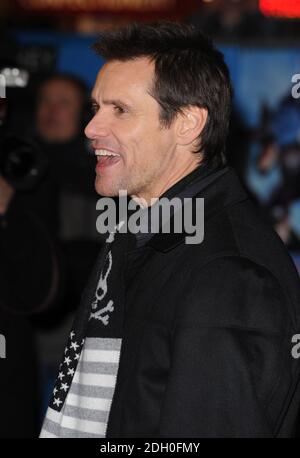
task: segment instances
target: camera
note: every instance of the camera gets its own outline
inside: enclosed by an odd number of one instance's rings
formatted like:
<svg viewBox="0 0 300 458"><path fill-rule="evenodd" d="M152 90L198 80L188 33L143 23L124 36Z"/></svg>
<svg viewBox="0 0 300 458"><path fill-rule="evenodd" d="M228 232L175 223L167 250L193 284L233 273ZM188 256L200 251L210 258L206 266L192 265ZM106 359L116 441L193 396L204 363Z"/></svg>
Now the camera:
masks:
<svg viewBox="0 0 300 458"><path fill-rule="evenodd" d="M0 173L13 187L17 191L26 192L36 188L46 173L48 165L48 161L46 156L34 141L28 138L10 134L2 135L0 142Z"/></svg>
<svg viewBox="0 0 300 458"><path fill-rule="evenodd" d="M22 102L28 83L30 75L28 71L18 66L18 62L11 62L1 58L1 51L0 54L0 72L2 92L0 94L0 173L13 187L17 191L26 192L36 188L46 173L48 165L48 161L46 156L34 140L29 137L13 133L9 118L12 113L21 112L20 101ZM17 105L14 101L18 101ZM8 106L8 99L10 103Z"/></svg>

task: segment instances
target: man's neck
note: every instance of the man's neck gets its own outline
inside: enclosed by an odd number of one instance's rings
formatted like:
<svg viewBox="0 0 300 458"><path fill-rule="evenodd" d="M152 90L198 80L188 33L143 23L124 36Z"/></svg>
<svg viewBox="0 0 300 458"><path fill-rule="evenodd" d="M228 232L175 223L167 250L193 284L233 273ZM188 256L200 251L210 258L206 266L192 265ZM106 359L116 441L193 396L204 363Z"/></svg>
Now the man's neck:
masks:
<svg viewBox="0 0 300 458"><path fill-rule="evenodd" d="M162 196L170 189L178 183L188 176L195 170L202 166L202 162L196 162L194 161L186 166L183 170L176 174L172 174L170 178L163 183L157 191L152 191L151 195L147 194L136 195L132 195L131 198L139 204L143 208L149 207L153 205Z"/></svg>

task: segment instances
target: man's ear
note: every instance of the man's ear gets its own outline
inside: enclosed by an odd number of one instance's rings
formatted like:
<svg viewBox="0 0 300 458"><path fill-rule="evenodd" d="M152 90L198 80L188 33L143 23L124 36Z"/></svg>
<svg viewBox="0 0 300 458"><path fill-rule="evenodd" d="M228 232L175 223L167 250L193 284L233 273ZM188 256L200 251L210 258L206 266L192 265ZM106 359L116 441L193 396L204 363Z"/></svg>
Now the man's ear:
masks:
<svg viewBox="0 0 300 458"><path fill-rule="evenodd" d="M190 106L185 108L182 112L178 114L177 121L177 143L180 145L190 145L197 140L199 136L203 130L207 121L208 113L206 109L195 106Z"/></svg>

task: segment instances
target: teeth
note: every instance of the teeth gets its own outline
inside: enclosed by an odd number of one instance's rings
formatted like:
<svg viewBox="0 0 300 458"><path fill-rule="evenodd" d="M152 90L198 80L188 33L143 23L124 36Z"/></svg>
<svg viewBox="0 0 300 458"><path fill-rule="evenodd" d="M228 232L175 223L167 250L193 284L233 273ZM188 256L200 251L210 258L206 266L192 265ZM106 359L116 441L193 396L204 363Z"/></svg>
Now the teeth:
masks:
<svg viewBox="0 0 300 458"><path fill-rule="evenodd" d="M95 155L98 156L120 156L119 154L115 153L112 152L104 149L98 149L96 150L95 151Z"/></svg>

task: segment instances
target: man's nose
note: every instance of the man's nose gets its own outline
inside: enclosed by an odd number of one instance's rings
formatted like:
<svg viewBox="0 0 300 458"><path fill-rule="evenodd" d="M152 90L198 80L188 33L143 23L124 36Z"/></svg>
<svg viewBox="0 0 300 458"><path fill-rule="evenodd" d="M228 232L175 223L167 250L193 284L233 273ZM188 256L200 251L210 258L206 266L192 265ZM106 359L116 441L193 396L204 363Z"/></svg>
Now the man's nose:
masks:
<svg viewBox="0 0 300 458"><path fill-rule="evenodd" d="M85 128L85 134L87 138L92 139L99 137L107 136L109 132L109 128L102 115L101 116L99 112L94 115L94 116L90 121Z"/></svg>

